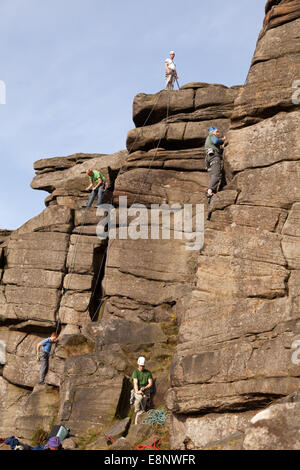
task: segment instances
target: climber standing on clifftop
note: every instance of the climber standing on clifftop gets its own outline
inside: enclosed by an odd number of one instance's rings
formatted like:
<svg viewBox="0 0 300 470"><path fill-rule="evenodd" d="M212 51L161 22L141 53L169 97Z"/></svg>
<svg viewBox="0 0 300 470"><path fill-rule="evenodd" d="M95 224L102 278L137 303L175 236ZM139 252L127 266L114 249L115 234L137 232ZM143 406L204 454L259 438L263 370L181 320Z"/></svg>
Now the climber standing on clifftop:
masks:
<svg viewBox="0 0 300 470"><path fill-rule="evenodd" d="M179 77L176 70L176 65L174 61L175 53L174 51L170 51L170 57L165 60L166 78L166 85L165 89L168 90L174 90L174 85L175 79L179 79Z"/></svg>
<svg viewBox="0 0 300 470"><path fill-rule="evenodd" d="M211 198L218 190L222 177L222 155L224 150L224 146L225 138L220 138L220 133L218 129L214 127L210 127L208 136L205 143L206 156L205 161L206 165L209 175L209 185L207 195L209 202Z"/></svg>
<svg viewBox="0 0 300 470"><path fill-rule="evenodd" d="M82 206L86 208L91 206L97 194L98 196L97 207L100 207L101 203L102 203L103 193L105 189L105 179L103 175L97 170L93 170L89 169L85 171L87 172L86 173L89 177L90 181L90 185L86 188L86 192L92 189L92 192L88 201L86 205Z"/></svg>

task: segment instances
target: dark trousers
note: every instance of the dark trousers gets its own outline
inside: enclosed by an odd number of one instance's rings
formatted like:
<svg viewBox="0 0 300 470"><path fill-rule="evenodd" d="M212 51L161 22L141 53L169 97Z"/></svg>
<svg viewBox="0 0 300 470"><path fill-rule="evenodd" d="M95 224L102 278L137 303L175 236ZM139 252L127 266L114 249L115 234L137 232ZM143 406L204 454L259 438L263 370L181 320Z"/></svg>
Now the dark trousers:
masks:
<svg viewBox="0 0 300 470"><path fill-rule="evenodd" d="M43 383L45 379L46 375L48 371L49 363L49 354L43 351L41 351L39 356L41 365L40 366L40 383Z"/></svg>
<svg viewBox="0 0 300 470"><path fill-rule="evenodd" d="M217 192L218 188L219 185L222 179L222 160L220 156L215 155L211 157L207 156L207 161L209 177L209 185L208 189L210 189L214 192Z"/></svg>

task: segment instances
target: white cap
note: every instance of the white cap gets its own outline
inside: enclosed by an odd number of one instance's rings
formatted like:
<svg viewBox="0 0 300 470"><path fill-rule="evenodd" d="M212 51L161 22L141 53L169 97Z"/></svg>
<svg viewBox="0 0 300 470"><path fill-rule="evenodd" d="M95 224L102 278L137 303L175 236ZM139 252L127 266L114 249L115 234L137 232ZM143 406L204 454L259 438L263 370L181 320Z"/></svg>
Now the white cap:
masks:
<svg viewBox="0 0 300 470"><path fill-rule="evenodd" d="M170 51L170 55L174 55L173 54L175 55L175 52L174 51Z"/></svg>
<svg viewBox="0 0 300 470"><path fill-rule="evenodd" d="M137 363L139 364L137 365L144 366L145 364L145 357L141 356L140 358L139 356Z"/></svg>

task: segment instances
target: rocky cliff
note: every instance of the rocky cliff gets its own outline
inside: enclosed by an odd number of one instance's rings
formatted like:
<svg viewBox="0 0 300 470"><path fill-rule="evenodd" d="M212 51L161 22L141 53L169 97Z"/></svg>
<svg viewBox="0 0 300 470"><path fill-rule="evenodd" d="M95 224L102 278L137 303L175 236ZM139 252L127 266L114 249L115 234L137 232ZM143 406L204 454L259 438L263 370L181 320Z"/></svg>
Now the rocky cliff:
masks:
<svg viewBox="0 0 300 470"><path fill-rule="evenodd" d="M292 361L292 344L299 331L299 259L300 249L299 200L299 160L300 150L298 134L300 119L300 109L291 98L295 91L292 87L300 71L300 43L299 39L300 1L270 1L266 7L267 15L257 45L246 84L235 100L225 157L227 185L213 200L210 217L205 229L205 246L198 259L198 268L190 305L182 318L176 356L172 363L171 372L172 387L168 396L168 406L173 411L174 446L182 446L184 441L189 441L192 448L208 444L202 434L215 423L221 438L229 429L243 429L249 413L270 401L287 395L299 389L299 366ZM268 447L268 434L260 445ZM198 415L214 413L206 418Z"/></svg>
<svg viewBox="0 0 300 470"><path fill-rule="evenodd" d="M298 134L300 116L299 107L292 98L294 83L300 72L300 1L267 1L265 19L245 86L228 87L195 82L186 85L179 91L136 96L133 106L134 129L128 132L127 149L112 155L75 155L36 161L32 188L47 191L46 210L14 232L1 234L0 343L7 351L0 370L0 435L13 434L28 440L37 429L47 429L55 422L65 423L79 439L92 433L101 437L106 427L129 414L128 398L131 374L139 355L145 355L156 380L155 407L166 403L170 412L169 425L171 447L198 449L214 445L220 448L264 448L300 447L294 435L295 424L286 412L286 408L298 410L299 365L292 360L294 340L299 333L300 227L299 164L300 156ZM87 211L81 208L86 196L86 168L100 169L109 182L104 201L114 205L118 222L117 234L121 231L119 196L127 197L128 205L143 204L150 219L150 205L205 204L204 249L187 249L187 241L173 234L169 239L112 239L108 242L97 237L96 228L101 218L93 207ZM210 125L218 126L227 137L224 161L225 173L223 188L208 208L205 194L208 181L204 160L204 142ZM57 329L60 333L60 342L52 354L46 387L37 387L39 366L35 357L35 344ZM249 420L263 407L275 401L265 419ZM286 442L276 431L282 426L292 437Z"/></svg>

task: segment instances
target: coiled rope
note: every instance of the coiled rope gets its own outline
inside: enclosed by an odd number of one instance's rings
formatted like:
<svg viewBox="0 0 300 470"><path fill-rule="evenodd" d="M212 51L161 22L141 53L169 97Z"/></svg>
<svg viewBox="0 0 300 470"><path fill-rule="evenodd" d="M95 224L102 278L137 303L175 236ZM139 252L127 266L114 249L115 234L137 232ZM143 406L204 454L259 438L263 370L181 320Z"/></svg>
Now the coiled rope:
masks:
<svg viewBox="0 0 300 470"><path fill-rule="evenodd" d="M147 424L154 428L155 426L159 426L163 427L166 424L168 412L167 410L160 409L154 410L156 409L152 409L147 412L147 415L142 422L143 424ZM136 450L144 450L147 448L154 450L168 450L166 449L161 449L159 446L160 443L168 433L168 430L164 435L160 437L158 436L154 436L152 445L148 444L141 444L136 446Z"/></svg>
<svg viewBox="0 0 300 470"><path fill-rule="evenodd" d="M165 410L160 409L156 410L152 409L147 412L147 416L144 418L143 423L151 425L153 427L156 425L164 426L166 422L167 418L167 413L169 413Z"/></svg>

